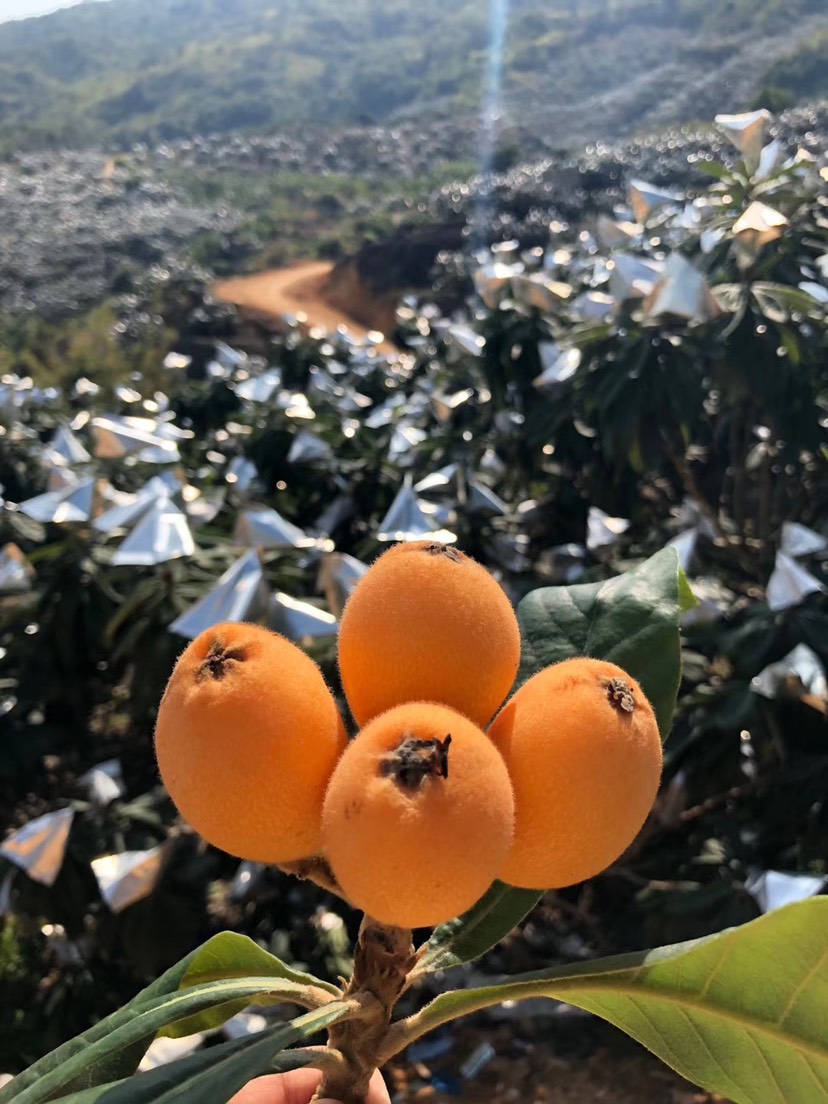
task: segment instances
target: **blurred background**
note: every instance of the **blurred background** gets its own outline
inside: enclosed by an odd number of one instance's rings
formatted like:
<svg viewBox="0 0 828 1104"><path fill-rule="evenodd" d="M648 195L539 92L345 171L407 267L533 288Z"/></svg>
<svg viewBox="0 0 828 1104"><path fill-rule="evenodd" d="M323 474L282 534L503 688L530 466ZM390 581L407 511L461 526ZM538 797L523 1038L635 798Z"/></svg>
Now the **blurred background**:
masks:
<svg viewBox="0 0 828 1104"><path fill-rule="evenodd" d="M435 535L481 559L516 602L532 588L608 579L672 543L699 603L683 617L684 676L658 804L634 847L594 882L549 894L516 932L482 962L436 980L438 986L697 937L821 891L828 877L828 492L828 337L828 17L823 0L419 0L86 0L43 15L48 0L3 0L0 21L0 1072L13 1073L109 1012L211 933L230 927L329 978L345 973L358 918L324 891L211 849L180 821L158 782L151 744L155 710L175 659L190 638L221 619L261 620L309 650L339 695L335 658L337 616L364 568L390 541ZM552 1104L646 1098L673 1104L707 1100L617 1034L563 1005L503 1007L423 1043L390 1071L397 1100L513 1100L527 1089ZM233 1032L257 1028L255 1015L234 1020Z"/></svg>

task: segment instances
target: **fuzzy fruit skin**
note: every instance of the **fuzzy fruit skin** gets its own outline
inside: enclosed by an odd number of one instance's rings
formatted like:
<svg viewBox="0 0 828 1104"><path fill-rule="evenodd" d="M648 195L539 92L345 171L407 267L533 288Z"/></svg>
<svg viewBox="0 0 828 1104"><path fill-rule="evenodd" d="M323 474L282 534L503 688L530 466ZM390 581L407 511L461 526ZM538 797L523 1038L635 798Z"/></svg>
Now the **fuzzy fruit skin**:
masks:
<svg viewBox="0 0 828 1104"><path fill-rule="evenodd" d="M502 588L480 564L458 551L428 540L398 544L380 556L357 585L345 607L339 633L339 664L344 690L355 718L362 725L386 710L407 701L428 700L448 705L481 726L487 724L510 690L520 661L520 635L516 616Z"/></svg>
<svg viewBox="0 0 828 1104"><path fill-rule="evenodd" d="M466 911L489 889L504 861L512 838L514 808L511 784L502 759L483 731L457 712L435 703L414 702L398 706L376 718L352 741L335 770L326 795L323 812L323 850L348 900L379 922L404 928L429 927ZM425 777L416 789L404 787L384 769L390 755L408 738L443 741L450 734L447 777Z"/></svg>
<svg viewBox="0 0 828 1104"><path fill-rule="evenodd" d="M615 664L592 659L576 658L548 667L527 681L512 697L491 726L488 734L502 755L514 787L516 811L515 835L509 856L497 876L509 884L526 888L550 889L571 885L595 876L616 860L635 839L656 799L662 768L662 748L655 714L637 682ZM618 678L628 685L634 701L633 713L611 703L605 683Z"/></svg>
<svg viewBox="0 0 828 1104"><path fill-rule="evenodd" d="M195 639L178 659L159 708L154 738L160 774L172 799L184 819L213 845L241 858L268 863L290 862L319 853L321 841L321 810L325 789L347 739L338 709L317 665L290 641L257 625L229 622L211 628ZM231 657L217 678L213 672L222 667L207 657L219 645Z"/></svg>

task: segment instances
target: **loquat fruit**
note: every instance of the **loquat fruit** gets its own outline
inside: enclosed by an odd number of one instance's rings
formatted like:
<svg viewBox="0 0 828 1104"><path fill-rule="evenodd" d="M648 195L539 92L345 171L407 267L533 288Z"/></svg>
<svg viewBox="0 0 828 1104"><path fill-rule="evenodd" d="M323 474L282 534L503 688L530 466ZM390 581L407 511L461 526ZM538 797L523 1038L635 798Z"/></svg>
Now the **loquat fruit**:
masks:
<svg viewBox="0 0 828 1104"><path fill-rule="evenodd" d="M333 773L323 806L323 848L334 874L349 901L379 922L404 928L432 926L456 916L472 906L489 889L505 859L512 837L513 815L512 788L501 757L481 729L456 711L435 703L415 702L397 706L371 721L349 745Z"/></svg>
<svg viewBox="0 0 828 1104"><path fill-rule="evenodd" d="M501 587L479 563L453 548L429 540L397 544L379 557L358 583L346 605L341 622L338 645L339 667L346 696L357 722L363 724L395 705L408 701L427 700L446 704L482 726L488 722L511 688L519 665L520 635L515 612Z"/></svg>
<svg viewBox="0 0 828 1104"><path fill-rule="evenodd" d="M321 838L321 811L326 785L348 740L336 704L317 665L290 641L255 624L225 623L209 629L192 641L176 663L159 708L155 732L155 746L160 774L173 801L186 821L212 844L240 858L269 863L290 862L319 853Z"/></svg>
<svg viewBox="0 0 828 1104"><path fill-rule="evenodd" d="M510 699L487 733L503 757L514 788L516 820L513 844L498 878L518 887L545 889L563 887L583 881L603 871L627 849L640 830L657 796L662 766L662 748L655 716L638 683L616 665L591 658L574 658L546 668L527 681Z"/></svg>

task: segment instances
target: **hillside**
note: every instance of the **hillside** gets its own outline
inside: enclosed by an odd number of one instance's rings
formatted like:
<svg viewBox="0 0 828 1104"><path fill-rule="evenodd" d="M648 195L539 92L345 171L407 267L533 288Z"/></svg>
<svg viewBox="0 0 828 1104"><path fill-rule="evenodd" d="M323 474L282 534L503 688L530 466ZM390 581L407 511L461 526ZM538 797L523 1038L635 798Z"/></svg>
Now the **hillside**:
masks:
<svg viewBox="0 0 828 1104"><path fill-rule="evenodd" d="M52 146L126 146L138 140L162 141L197 133L283 128L306 123L369 124L402 115L433 117L477 108L490 36L488 6L473 0L350 0L346 16L336 0L112 0L104 4L87 2L47 17L0 25L0 147L6 150ZM511 0L504 63L505 113L569 141L593 137L616 137L635 128L709 117L710 111L742 108L768 84L788 102L828 93L828 68L818 61L828 28L823 0L567 0Z"/></svg>

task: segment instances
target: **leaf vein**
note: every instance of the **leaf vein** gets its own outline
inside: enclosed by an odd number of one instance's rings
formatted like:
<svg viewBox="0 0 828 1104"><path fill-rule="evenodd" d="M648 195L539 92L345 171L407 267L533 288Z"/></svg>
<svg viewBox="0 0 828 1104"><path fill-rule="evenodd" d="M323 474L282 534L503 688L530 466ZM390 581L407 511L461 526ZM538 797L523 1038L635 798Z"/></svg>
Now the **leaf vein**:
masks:
<svg viewBox="0 0 828 1104"><path fill-rule="evenodd" d="M782 1104L786 1104L786 1098L775 1072L763 1048L760 1046L758 1041L752 1033L746 1032L747 1036L756 1052L760 1057L770 1077L772 1083L777 1092Z"/></svg>
<svg viewBox="0 0 828 1104"><path fill-rule="evenodd" d="M667 1041L660 1027L653 1017L649 1009L636 998L628 997L629 1002L634 1006L652 1031L656 1035L660 1041L665 1053L669 1056L669 1063L676 1069L680 1068L683 1064L676 1056L671 1043Z"/></svg>
<svg viewBox="0 0 828 1104"><path fill-rule="evenodd" d="M693 1018L685 1008L680 1008L680 1012L687 1023L712 1061L720 1071L725 1082L741 1091L744 1087L739 1085L737 1081L729 1074L718 1057L712 1049Z"/></svg>
<svg viewBox="0 0 828 1104"><path fill-rule="evenodd" d="M821 1091L828 1096L828 1085L822 1075L818 1068L814 1066L812 1059L806 1054L802 1052L798 1052L812 1076L817 1083Z"/></svg>
<svg viewBox="0 0 828 1104"><path fill-rule="evenodd" d="M725 1022L747 1033L753 1032L823 1059L828 1055L828 1048L823 1044L800 1038L791 1039L778 1030L780 1025L774 1021L765 1021L748 1018L746 1014L712 1004L699 1003L697 996L692 997L686 993L675 995L661 991L647 993L647 1000L694 1009L700 1013ZM551 995L578 1005L577 993L579 989L590 997L595 991L611 995L629 997L630 994L619 988L581 982L578 986L558 985L553 992L549 991L541 995ZM561 996L568 993L575 995Z"/></svg>
<svg viewBox="0 0 828 1104"><path fill-rule="evenodd" d="M592 635L595 624L600 612L603 612L603 604L600 599L600 591L593 604L587 627L583 648L583 654L587 655L591 655L591 643Z"/></svg>
<svg viewBox="0 0 828 1104"><path fill-rule="evenodd" d="M808 984L818 972L828 959L828 946L826 946L815 963L805 974L795 988L784 1009L778 1022L780 1027L784 1027L785 1023L794 1010L797 1001Z"/></svg>
<svg viewBox="0 0 828 1104"><path fill-rule="evenodd" d="M709 972L704 984L698 994L698 998L703 999L707 995L713 983L730 958L734 944L731 940L723 948L718 961L710 972Z"/></svg>

